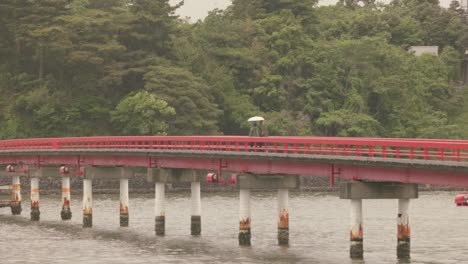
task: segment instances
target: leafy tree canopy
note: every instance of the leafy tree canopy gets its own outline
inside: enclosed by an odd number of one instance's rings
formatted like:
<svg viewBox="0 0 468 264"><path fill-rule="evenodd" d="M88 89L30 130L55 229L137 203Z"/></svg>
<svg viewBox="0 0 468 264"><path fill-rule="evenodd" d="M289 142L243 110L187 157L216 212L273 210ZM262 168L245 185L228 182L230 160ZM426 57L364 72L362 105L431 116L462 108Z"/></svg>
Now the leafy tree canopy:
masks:
<svg viewBox="0 0 468 264"><path fill-rule="evenodd" d="M317 0L234 0L226 10L213 10L204 20L191 24L177 17L175 12L184 2L171 5L169 0L5 0L0 2L0 110L0 138L106 135L179 135L248 134L248 117L255 115L264 115L270 135L301 135L450 138L468 138L468 89L463 84L462 68L468 40L468 28L464 21L464 12L454 3L447 9L440 7L438 0L395 0L387 5L373 1L344 0L333 6L317 6ZM439 56L427 55L417 56L407 50L418 45L438 46Z"/></svg>

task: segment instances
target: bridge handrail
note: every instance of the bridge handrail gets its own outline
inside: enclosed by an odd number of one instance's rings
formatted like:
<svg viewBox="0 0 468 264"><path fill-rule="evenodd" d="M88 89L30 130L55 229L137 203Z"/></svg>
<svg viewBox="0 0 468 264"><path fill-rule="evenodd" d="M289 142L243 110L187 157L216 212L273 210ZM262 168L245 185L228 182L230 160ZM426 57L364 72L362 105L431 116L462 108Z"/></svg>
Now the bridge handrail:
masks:
<svg viewBox="0 0 468 264"><path fill-rule="evenodd" d="M392 138L361 138L339 137L281 137L277 136L265 137L230 136L115 136L111 137L81 137L59 138L44 138L0 140L0 152L9 152L29 150L57 150L84 149L88 150L97 149L126 149L130 151L134 149L161 150L220 151L286 153L310 155L326 155L391 158L402 159L416 159L450 161L468 161L468 141L464 140Z"/></svg>

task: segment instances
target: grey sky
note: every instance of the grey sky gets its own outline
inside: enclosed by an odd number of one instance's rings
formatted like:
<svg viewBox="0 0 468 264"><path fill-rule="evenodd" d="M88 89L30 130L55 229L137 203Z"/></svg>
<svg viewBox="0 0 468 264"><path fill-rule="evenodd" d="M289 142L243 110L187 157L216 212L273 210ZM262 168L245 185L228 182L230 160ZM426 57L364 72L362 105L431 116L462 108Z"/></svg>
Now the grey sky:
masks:
<svg viewBox="0 0 468 264"><path fill-rule="evenodd" d="M190 17L190 21L194 22L199 19L203 19L208 13L208 11L218 8L219 9L223 9L231 4L231 0L185 0L184 6L180 8L176 13L182 18L186 17ZM323 5L335 4L338 0L320 0L318 4ZM448 7L451 1L452 0L439 0L442 6ZM179 3L179 0L171 0L171 4ZM389 0L385 0L387 1L382 2L389 2Z"/></svg>

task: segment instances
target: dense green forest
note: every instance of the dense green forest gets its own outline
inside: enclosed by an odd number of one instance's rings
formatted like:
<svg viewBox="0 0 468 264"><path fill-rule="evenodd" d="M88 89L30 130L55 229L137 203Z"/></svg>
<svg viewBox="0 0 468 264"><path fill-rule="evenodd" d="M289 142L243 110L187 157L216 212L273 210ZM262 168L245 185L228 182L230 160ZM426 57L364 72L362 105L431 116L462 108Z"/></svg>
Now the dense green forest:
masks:
<svg viewBox="0 0 468 264"><path fill-rule="evenodd" d="M395 0L387 5L367 1L343 0L334 6L317 6L317 0L233 0L229 9L212 11L204 21L190 23L176 16L175 12L184 2L172 7L167 0L1 0L0 8L0 138L112 135L231 135L248 134L247 118L254 115L266 116L270 135L454 138L468 138L468 88L461 85L461 68L468 31L463 19L463 12L455 2L447 9L440 7L437 0ZM424 55L417 57L407 49L414 45L439 46L439 56Z"/></svg>

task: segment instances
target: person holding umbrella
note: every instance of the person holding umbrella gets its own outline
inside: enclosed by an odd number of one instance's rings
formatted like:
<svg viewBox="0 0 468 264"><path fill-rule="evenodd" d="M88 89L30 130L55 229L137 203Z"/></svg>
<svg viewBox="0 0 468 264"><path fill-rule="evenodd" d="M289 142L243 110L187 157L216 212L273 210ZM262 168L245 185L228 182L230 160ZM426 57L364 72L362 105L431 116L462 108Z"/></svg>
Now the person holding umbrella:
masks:
<svg viewBox="0 0 468 264"><path fill-rule="evenodd" d="M263 134L262 133L259 126L258 127L258 122L263 122L264 120L264 118L259 116L256 116L252 117L247 120L251 125L249 132L249 137L259 137ZM253 147L255 143L251 142L249 144L250 147ZM260 143L259 142L258 147L262 147L263 145L264 144Z"/></svg>

